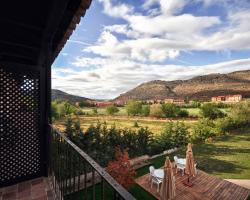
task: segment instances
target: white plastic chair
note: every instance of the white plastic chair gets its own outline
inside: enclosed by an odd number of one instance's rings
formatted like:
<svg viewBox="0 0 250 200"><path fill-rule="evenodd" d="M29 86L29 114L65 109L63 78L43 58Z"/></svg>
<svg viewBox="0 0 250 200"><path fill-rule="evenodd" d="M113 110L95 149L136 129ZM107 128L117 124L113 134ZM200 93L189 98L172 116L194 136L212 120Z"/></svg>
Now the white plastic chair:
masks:
<svg viewBox="0 0 250 200"><path fill-rule="evenodd" d="M149 172L150 172L148 181L151 181L153 174L155 169L154 166L150 166L149 168Z"/></svg>
<svg viewBox="0 0 250 200"><path fill-rule="evenodd" d="M179 169L180 170L182 171L182 177L184 175L185 169L185 165L179 164L177 163L176 168L177 172L176 170L177 173Z"/></svg>
<svg viewBox="0 0 250 200"><path fill-rule="evenodd" d="M155 184L157 185L157 192L159 192L161 183L162 183L162 180L157 178L157 177L152 176L151 183L151 189L154 183Z"/></svg>
<svg viewBox="0 0 250 200"><path fill-rule="evenodd" d="M177 165L178 161L178 157L176 156L174 156L175 166Z"/></svg>
<svg viewBox="0 0 250 200"><path fill-rule="evenodd" d="M197 167L197 163L194 164L195 170L195 175L199 174L198 173Z"/></svg>
<svg viewBox="0 0 250 200"><path fill-rule="evenodd" d="M182 172L182 177L184 175L185 169L185 165L179 164L178 161L178 157L176 156L174 156L175 165L176 169L176 174L178 171L179 170L183 171Z"/></svg>

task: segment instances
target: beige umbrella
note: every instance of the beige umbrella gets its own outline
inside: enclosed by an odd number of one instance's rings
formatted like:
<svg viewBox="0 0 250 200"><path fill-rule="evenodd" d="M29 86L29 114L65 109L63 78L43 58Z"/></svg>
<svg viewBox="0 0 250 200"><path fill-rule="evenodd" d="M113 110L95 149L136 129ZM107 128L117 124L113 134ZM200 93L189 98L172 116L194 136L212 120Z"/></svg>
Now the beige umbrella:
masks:
<svg viewBox="0 0 250 200"><path fill-rule="evenodd" d="M194 177L195 175L195 166L193 154L192 147L193 146L189 143L187 147L186 155L186 159L185 172L188 176L188 181L187 179L186 185L191 186L192 186L192 183L190 181L190 177Z"/></svg>
<svg viewBox="0 0 250 200"><path fill-rule="evenodd" d="M173 199L175 196L176 195L175 190L176 190L175 185L175 178L173 174L172 166L171 162L167 156L166 162L165 160L164 171L164 176L161 189L161 193L160 194L161 200L166 200Z"/></svg>

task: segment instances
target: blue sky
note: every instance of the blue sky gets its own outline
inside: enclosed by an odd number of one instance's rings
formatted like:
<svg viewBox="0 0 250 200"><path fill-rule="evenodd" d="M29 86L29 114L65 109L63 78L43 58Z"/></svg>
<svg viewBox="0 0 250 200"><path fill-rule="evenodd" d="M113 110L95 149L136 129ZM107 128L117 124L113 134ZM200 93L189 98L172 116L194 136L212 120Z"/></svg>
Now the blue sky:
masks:
<svg viewBox="0 0 250 200"><path fill-rule="evenodd" d="M187 79L199 75L214 73L227 73L232 71L250 69L250 0L244 0L129 0L125 1L113 0L93 0L92 4L84 17L53 64L52 73L52 87L69 93L91 98L106 99L113 98L126 91L133 88L142 83L153 80L166 80Z"/></svg>

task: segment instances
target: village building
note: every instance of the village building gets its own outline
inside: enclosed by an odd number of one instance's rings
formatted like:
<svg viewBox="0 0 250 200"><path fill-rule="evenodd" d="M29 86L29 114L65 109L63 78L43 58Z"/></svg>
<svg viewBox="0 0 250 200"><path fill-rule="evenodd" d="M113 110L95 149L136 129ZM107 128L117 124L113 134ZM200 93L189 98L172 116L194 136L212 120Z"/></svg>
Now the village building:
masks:
<svg viewBox="0 0 250 200"><path fill-rule="evenodd" d="M172 103L176 105L184 105L185 104L185 100L183 99L177 99L171 98L173 99L169 98L167 99L165 99L164 102L167 103Z"/></svg>
<svg viewBox="0 0 250 200"><path fill-rule="evenodd" d="M219 96L215 96L211 98L211 101L214 102L240 102L242 100L242 96L241 94L237 94L235 95L231 95Z"/></svg>
<svg viewBox="0 0 250 200"><path fill-rule="evenodd" d="M99 102L95 102L95 106L98 107L105 107L113 105L113 102L110 102L103 101Z"/></svg>

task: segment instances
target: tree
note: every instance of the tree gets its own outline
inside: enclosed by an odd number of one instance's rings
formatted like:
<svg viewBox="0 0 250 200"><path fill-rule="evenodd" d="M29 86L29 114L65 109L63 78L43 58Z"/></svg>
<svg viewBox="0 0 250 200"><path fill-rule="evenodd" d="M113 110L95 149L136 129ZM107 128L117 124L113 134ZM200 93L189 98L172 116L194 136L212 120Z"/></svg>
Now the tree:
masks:
<svg viewBox="0 0 250 200"><path fill-rule="evenodd" d="M204 104L201 108L201 114L202 114L204 118L213 119L211 120L218 118L223 118L225 115L222 111L218 109L216 105L211 103L208 103Z"/></svg>
<svg viewBox="0 0 250 200"><path fill-rule="evenodd" d="M150 116L157 117L163 117L163 113L162 108L160 104L154 104L150 106Z"/></svg>
<svg viewBox="0 0 250 200"><path fill-rule="evenodd" d="M200 107L201 105L200 101L198 100L192 100L191 103L191 107L196 108Z"/></svg>
<svg viewBox="0 0 250 200"><path fill-rule="evenodd" d="M52 101L51 106L51 115L53 120L58 119L59 118L58 107L58 103L56 101Z"/></svg>
<svg viewBox="0 0 250 200"><path fill-rule="evenodd" d="M182 122L175 122L177 123L171 122L167 122L165 128L162 133L157 136L158 143L160 144L163 149L168 149L170 148L182 146L182 145L187 144L189 134L187 126Z"/></svg>
<svg viewBox="0 0 250 200"><path fill-rule="evenodd" d="M67 137L71 140L73 140L74 134L75 136L74 130L73 121L69 116L66 120L65 125L65 133Z"/></svg>
<svg viewBox="0 0 250 200"><path fill-rule="evenodd" d="M64 103L65 114L68 115L73 114L77 109L71 104L67 101L65 102Z"/></svg>
<svg viewBox="0 0 250 200"><path fill-rule="evenodd" d="M189 116L189 112L186 110L182 109L178 111L177 116L180 117L188 117Z"/></svg>
<svg viewBox="0 0 250 200"><path fill-rule="evenodd" d="M119 183L124 187L127 189L134 183L135 172L133 168L131 166L129 160L129 156L127 150L122 151L120 148L116 148L115 156L115 160L109 162L107 167L106 169L109 174Z"/></svg>
<svg viewBox="0 0 250 200"><path fill-rule="evenodd" d="M149 116L150 112L150 106L146 105L145 104L142 108L141 114L144 116Z"/></svg>
<svg viewBox="0 0 250 200"><path fill-rule="evenodd" d="M174 104L170 103L165 103L167 104L163 104L162 107L163 115L164 113L165 117L176 117L178 112L179 112L180 108Z"/></svg>
<svg viewBox="0 0 250 200"><path fill-rule="evenodd" d="M139 115L141 113L142 109L142 103L138 101L131 99L127 102L126 108L128 115L133 115L131 116Z"/></svg>
<svg viewBox="0 0 250 200"><path fill-rule="evenodd" d="M203 118L198 121L192 129L192 131L191 138L192 142L199 142L204 141L215 136L216 135L215 130L215 125L212 120L206 119Z"/></svg>
<svg viewBox="0 0 250 200"><path fill-rule="evenodd" d="M93 115L94 114L98 114L98 112L97 108L92 108Z"/></svg>
<svg viewBox="0 0 250 200"><path fill-rule="evenodd" d="M89 106L89 104L86 100L83 100L79 102L79 107L82 107L80 108L85 107Z"/></svg>
<svg viewBox="0 0 250 200"><path fill-rule="evenodd" d="M119 112L119 109L114 105L110 105L112 106L108 106L106 109L107 114L111 115L115 115L114 114Z"/></svg>

